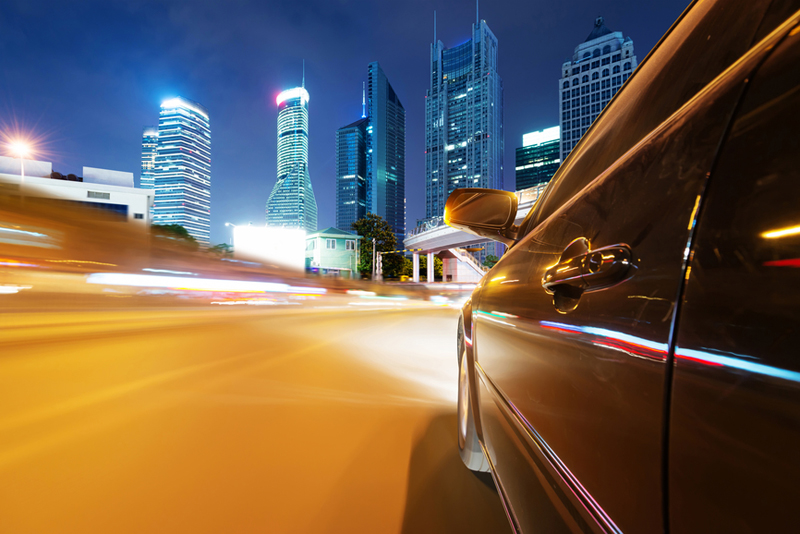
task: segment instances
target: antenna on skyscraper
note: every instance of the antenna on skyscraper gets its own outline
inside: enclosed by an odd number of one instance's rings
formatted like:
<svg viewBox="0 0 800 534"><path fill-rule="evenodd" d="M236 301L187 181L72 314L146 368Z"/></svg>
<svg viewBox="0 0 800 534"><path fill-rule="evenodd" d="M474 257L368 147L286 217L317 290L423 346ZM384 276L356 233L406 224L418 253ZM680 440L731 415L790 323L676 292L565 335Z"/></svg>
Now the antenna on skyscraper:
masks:
<svg viewBox="0 0 800 534"><path fill-rule="evenodd" d="M305 78L304 73L304 60L303 58L302 67L302 83L301 85L304 89L304 82Z"/></svg>
<svg viewBox="0 0 800 534"><path fill-rule="evenodd" d="M479 12L479 0L476 0L476 24L478 24L480 23Z"/></svg>
<svg viewBox="0 0 800 534"><path fill-rule="evenodd" d="M436 37L436 11L434 11L434 41L433 39L434 47L435 47L437 42Z"/></svg>
<svg viewBox="0 0 800 534"><path fill-rule="evenodd" d="M365 84L366 83L362 82L362 118L366 118L366 111L365 92Z"/></svg>

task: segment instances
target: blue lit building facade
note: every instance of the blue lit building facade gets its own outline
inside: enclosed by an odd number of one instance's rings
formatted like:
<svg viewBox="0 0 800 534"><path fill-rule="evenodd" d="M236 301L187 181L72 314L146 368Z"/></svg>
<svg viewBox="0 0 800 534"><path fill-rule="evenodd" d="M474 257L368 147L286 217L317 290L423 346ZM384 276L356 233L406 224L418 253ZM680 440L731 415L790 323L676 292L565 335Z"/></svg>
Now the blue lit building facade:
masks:
<svg viewBox="0 0 800 534"><path fill-rule="evenodd" d="M556 126L539 131L523 134L523 146L516 149L516 161L515 174L517 191L548 183L560 165L560 128Z"/></svg>
<svg viewBox="0 0 800 534"><path fill-rule="evenodd" d="M352 223L364 217L367 212L367 184L366 179L367 159L366 142L368 121L365 117L349 125L341 128L336 133L335 161L336 173L336 228L350 232Z"/></svg>
<svg viewBox="0 0 800 534"><path fill-rule="evenodd" d="M145 189L154 189L155 185L155 176L154 172L158 141L158 127L146 127L143 129L142 146L141 169L139 187Z"/></svg>
<svg viewBox="0 0 800 534"><path fill-rule="evenodd" d="M471 38L458 46L446 49L441 41L435 40L431 47L430 66L430 86L425 98L426 124L425 150L426 170L426 222L442 218L446 201L452 190L463 187L476 187L504 189L503 170L504 137L503 132L503 83L497 71L498 41L484 20L477 20L472 26ZM501 244L485 243L483 252L477 255L480 262L489 254L500 256L503 249Z"/></svg>
<svg viewBox="0 0 800 534"><path fill-rule="evenodd" d="M189 233L202 244L208 245L210 240L211 174L211 138L208 112L202 105L178 96L161 104L158 131L158 141L154 166L154 182L155 194L153 212L153 223L159 225L178 224L186 228Z"/></svg>
<svg viewBox="0 0 800 534"><path fill-rule="evenodd" d="M561 162L565 159L613 96L630 76L637 65L637 59L634 53L632 39L623 37L622 32L613 32L605 26L603 17L597 17L593 29L585 41L576 47L572 58L563 63L561 71L563 76L559 81L560 98Z"/></svg>
<svg viewBox="0 0 800 534"><path fill-rule="evenodd" d="M278 111L277 176L276 183L268 199L266 207L266 217L268 226L275 226L304 229L308 233L317 230L317 207L308 171L308 110L309 94L303 86L281 92L276 100Z"/></svg>
<svg viewBox="0 0 800 534"><path fill-rule="evenodd" d="M406 111L378 62L373 62L368 65L366 146L367 152L367 212L377 214L386 220L392 229L398 243L402 243L405 235L406 222L405 203L405 165Z"/></svg>

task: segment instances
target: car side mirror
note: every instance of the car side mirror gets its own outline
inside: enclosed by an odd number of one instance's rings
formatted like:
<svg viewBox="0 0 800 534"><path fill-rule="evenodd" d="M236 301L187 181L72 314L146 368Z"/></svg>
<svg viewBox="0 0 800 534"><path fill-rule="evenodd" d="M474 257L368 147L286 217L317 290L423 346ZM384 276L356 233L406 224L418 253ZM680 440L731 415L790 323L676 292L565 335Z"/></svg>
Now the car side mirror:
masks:
<svg viewBox="0 0 800 534"><path fill-rule="evenodd" d="M516 194L507 191L479 188L459 188L451 193L446 203L444 217L446 224L452 227L478 236L487 238L511 245L516 242L516 233L517 228L514 224L518 206L518 199Z"/></svg>

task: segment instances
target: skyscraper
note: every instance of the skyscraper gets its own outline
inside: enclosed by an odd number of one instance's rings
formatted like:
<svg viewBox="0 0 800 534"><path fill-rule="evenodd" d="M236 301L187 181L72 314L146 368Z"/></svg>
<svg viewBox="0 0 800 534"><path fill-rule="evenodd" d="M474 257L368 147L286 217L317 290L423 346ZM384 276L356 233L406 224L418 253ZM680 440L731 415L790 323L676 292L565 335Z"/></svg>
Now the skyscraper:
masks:
<svg viewBox="0 0 800 534"><path fill-rule="evenodd" d="M210 124L207 110L199 104L181 96L162 102L159 120L158 139L154 168L155 195L153 213L153 223L161 225L180 224L202 244L209 244L210 235L211 167L211 145Z"/></svg>
<svg viewBox="0 0 800 534"><path fill-rule="evenodd" d="M541 131L536 131L523 135L523 147L516 148L516 190L520 191L534 186L548 183L560 165L560 142L559 127L555 126Z"/></svg>
<svg viewBox="0 0 800 534"><path fill-rule="evenodd" d="M615 93L628 78L637 65L637 59L634 53L632 39L623 37L622 32L613 32L605 26L603 17L598 17L591 32L584 42L576 46L572 59L563 63L561 70L563 75L559 82L561 92L560 115L561 137L561 161L565 160L567 156Z"/></svg>
<svg viewBox="0 0 800 534"><path fill-rule="evenodd" d="M399 244L403 241L405 233L405 109L377 61L368 64L367 101L366 147L367 151L367 211L383 217L391 227Z"/></svg>
<svg viewBox="0 0 800 534"><path fill-rule="evenodd" d="M145 189L154 189L154 172L158 141L158 127L151 127L143 128L141 168L140 181L139 187Z"/></svg>
<svg viewBox="0 0 800 534"><path fill-rule="evenodd" d="M497 39L484 21L478 18L472 26L471 38L462 44L446 49L441 41L436 40L434 21L434 42L431 47L430 66L430 86L425 99L426 121L425 153L426 157L426 221L442 218L447 198L454 189L463 187L504 188L503 173L503 83L497 71ZM492 243L485 245L481 258L488 254L498 255L502 247Z"/></svg>
<svg viewBox="0 0 800 534"><path fill-rule="evenodd" d="M367 186L366 179L367 157L366 143L368 119L363 117L357 121L336 131L336 150L335 159L337 186L336 191L336 228L350 232L352 223L364 217L367 212Z"/></svg>
<svg viewBox="0 0 800 534"><path fill-rule="evenodd" d="M308 107L309 95L303 86L281 92L276 99L278 110L277 177L276 183L268 199L266 207L267 225L304 229L307 233L317 230L317 207L308 172Z"/></svg>

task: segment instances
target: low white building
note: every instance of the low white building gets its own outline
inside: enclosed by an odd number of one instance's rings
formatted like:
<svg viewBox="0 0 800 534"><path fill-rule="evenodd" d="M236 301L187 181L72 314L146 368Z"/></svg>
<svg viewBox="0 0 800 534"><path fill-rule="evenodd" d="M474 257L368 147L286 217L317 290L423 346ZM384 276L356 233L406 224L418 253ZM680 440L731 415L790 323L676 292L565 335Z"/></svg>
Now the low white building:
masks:
<svg viewBox="0 0 800 534"><path fill-rule="evenodd" d="M119 219L147 228L152 224L150 214L153 201L154 190L138 189L133 187L133 173L83 167L83 181L68 179L51 178L52 168L51 163L0 156L0 181L5 187L26 196L61 200L86 207L103 210L117 214Z"/></svg>

